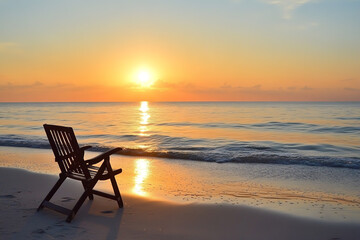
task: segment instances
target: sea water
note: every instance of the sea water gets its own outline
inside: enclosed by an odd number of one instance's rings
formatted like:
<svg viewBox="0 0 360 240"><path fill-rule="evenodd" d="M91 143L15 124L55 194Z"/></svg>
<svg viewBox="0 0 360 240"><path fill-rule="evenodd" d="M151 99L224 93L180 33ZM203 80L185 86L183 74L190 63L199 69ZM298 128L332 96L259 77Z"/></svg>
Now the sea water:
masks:
<svg viewBox="0 0 360 240"><path fill-rule="evenodd" d="M181 159L222 163L251 163L289 165L298 165L360 169L360 102L213 102L171 102L167 103L138 102L134 103L0 103L0 146L36 148L50 148L42 126L46 123L73 127L80 144L93 146L92 151L105 150L114 147L124 147L122 154L138 156L150 156L171 159Z"/></svg>

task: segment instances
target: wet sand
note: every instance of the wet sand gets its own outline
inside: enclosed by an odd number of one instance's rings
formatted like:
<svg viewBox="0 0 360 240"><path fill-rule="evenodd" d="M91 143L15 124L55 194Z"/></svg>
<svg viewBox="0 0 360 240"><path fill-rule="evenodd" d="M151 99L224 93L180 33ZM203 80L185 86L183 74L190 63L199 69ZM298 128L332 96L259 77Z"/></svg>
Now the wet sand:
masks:
<svg viewBox="0 0 360 240"><path fill-rule="evenodd" d="M136 157L117 155L113 155L111 161L114 168L122 168L123 172L117 176L118 185L123 193L147 198L180 203L201 203L217 205L247 206L275 211L296 216L312 218L316 220L323 220L341 222L355 222L360 223L360 188L358 182L360 178L360 172L356 170L336 168L325 168L291 165L287 166L264 164L222 164L202 162L169 159ZM50 150L6 147L0 147L0 167L16 167L34 172L50 174L57 176L59 171ZM111 191L110 184L106 182L100 182L97 187L106 191ZM85 157L91 157L99 153L93 152L87 152Z"/></svg>

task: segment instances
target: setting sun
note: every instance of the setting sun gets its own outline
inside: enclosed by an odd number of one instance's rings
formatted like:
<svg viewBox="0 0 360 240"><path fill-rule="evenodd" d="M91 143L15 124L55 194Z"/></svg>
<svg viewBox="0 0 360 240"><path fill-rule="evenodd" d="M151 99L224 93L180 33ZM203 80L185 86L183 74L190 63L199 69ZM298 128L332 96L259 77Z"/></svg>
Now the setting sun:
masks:
<svg viewBox="0 0 360 240"><path fill-rule="evenodd" d="M154 77L150 72L149 70L143 69L141 70L139 70L137 74L137 78L136 81L140 87L151 87L153 85L154 81Z"/></svg>

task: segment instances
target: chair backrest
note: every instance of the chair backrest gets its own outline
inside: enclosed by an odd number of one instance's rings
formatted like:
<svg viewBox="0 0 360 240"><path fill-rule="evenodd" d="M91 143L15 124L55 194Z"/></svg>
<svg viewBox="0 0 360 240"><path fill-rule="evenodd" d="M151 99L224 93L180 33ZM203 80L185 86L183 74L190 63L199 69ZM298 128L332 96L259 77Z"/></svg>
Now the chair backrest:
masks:
<svg viewBox="0 0 360 240"><path fill-rule="evenodd" d="M58 162L60 168L63 173L78 174L86 177L90 176L89 172L85 165L83 157L83 153L80 149L73 130L71 127L67 127L54 125L44 124L44 128L48 139L52 149L55 156L55 161Z"/></svg>

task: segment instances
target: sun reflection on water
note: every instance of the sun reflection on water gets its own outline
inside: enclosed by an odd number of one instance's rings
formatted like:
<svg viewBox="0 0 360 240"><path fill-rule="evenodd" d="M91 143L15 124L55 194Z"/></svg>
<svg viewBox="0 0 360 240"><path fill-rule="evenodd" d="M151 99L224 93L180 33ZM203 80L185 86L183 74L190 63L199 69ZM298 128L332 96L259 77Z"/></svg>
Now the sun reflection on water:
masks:
<svg viewBox="0 0 360 240"><path fill-rule="evenodd" d="M146 101L142 101L140 104L140 109L139 107L140 113L140 122L139 131L140 131L139 135L142 136L148 136L150 135L146 133L149 131L149 130L147 126L149 123L150 114L148 113L149 109L148 102Z"/></svg>
<svg viewBox="0 0 360 240"><path fill-rule="evenodd" d="M147 113L143 113L141 117L141 121L140 124L147 125L148 124L148 120L150 117L151 116Z"/></svg>
<svg viewBox="0 0 360 240"><path fill-rule="evenodd" d="M144 183L149 174L149 161L145 159L137 159L135 163L135 170L134 187L132 191L136 194L142 196L146 196L147 194L148 193L144 191Z"/></svg>
<svg viewBox="0 0 360 240"><path fill-rule="evenodd" d="M134 172L135 172L133 192L134 193L141 196L145 196L148 194L144 189L144 182L147 178L149 174L149 161L145 159L138 159L135 163L135 168ZM143 101L141 102L140 103L140 109L139 107L140 115L140 123L138 128L139 130L139 136L149 136L148 132L149 130L148 126L149 122L150 114L148 113L149 109L148 103L147 101ZM138 147L141 149L145 149L148 147L145 145L139 145Z"/></svg>
<svg viewBox="0 0 360 240"><path fill-rule="evenodd" d="M149 110L148 103L147 101L142 101L141 103L140 101L140 106L139 110L144 113L145 113Z"/></svg>

